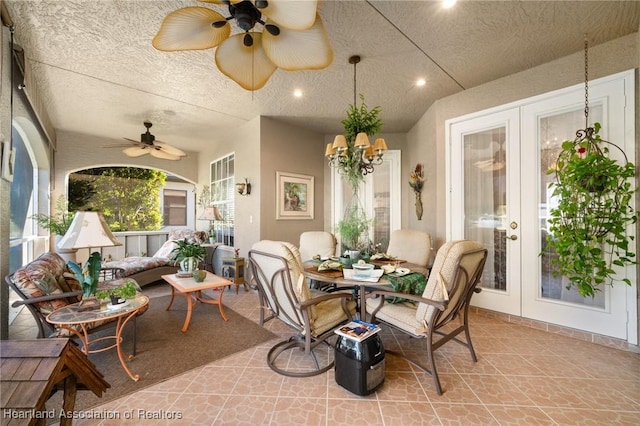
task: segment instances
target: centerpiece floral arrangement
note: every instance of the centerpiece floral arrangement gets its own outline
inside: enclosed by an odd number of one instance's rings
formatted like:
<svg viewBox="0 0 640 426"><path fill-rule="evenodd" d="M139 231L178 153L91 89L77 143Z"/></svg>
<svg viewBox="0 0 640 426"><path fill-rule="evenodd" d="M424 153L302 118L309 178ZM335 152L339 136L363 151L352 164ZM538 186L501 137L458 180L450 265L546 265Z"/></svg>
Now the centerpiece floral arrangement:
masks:
<svg viewBox="0 0 640 426"><path fill-rule="evenodd" d="M416 213L418 220L421 220L423 213L423 208L421 198L421 193L423 189L425 180L424 175L424 168L423 164L419 163L415 167L415 168L410 174L409 186L413 189L416 196Z"/></svg>

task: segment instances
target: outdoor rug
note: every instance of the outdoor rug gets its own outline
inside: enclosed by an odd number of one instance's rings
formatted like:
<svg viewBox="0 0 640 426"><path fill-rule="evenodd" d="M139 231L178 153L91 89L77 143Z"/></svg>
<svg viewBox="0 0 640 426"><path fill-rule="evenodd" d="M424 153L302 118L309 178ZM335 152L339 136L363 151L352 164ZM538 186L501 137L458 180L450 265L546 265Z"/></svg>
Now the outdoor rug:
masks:
<svg viewBox="0 0 640 426"><path fill-rule="evenodd" d="M94 407L143 389L203 365L275 338L276 335L225 306L224 309L229 319L226 323L221 317L218 306L197 303L193 311L189 329L184 333L180 332L186 316L187 303L184 296L177 294L170 311L165 311L171 296L154 297L150 299L149 308L144 314L137 318L137 356L127 363L133 374L138 374L141 378L136 382L129 378L119 361L116 349L90 354L89 358L97 367L111 386L100 399L89 391L78 391L76 399L75 410L79 411ZM123 345L125 355L131 354L132 348L132 326L131 321L126 327ZM62 406L62 392L58 391L47 403L47 409L59 410Z"/></svg>

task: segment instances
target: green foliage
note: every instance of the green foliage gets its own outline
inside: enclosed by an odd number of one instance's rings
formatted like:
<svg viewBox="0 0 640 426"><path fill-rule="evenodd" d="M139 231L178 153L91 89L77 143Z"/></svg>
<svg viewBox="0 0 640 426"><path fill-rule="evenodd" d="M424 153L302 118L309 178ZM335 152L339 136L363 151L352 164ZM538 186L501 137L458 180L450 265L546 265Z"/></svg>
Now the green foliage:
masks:
<svg viewBox="0 0 640 426"><path fill-rule="evenodd" d="M356 104L349 105L346 118L342 121L345 131L345 136L348 148L347 155L340 163L341 173L345 176L355 195L358 191L358 187L364 180L364 176L358 166L362 154L359 150L355 149L355 139L357 134L363 132L370 136L378 134L382 126L382 121L379 117L381 110L379 105L370 110L365 103L364 95L360 94L361 104L359 108Z"/></svg>
<svg viewBox="0 0 640 426"><path fill-rule="evenodd" d="M68 189L68 198L69 202L68 209L71 211L79 211L86 210L85 207L95 194L96 190L92 182L88 180L70 179Z"/></svg>
<svg viewBox="0 0 640 426"><path fill-rule="evenodd" d="M71 175L70 180L81 180L90 183L95 190L94 194L85 205L84 209L102 212L112 231L134 231L157 230L162 227L162 218L159 201L161 188L166 184L166 173L157 170L123 167L114 167L112 168L97 168L85 170Z"/></svg>
<svg viewBox="0 0 640 426"><path fill-rule="evenodd" d="M79 281L83 288L83 297L88 297L94 295L96 292L101 269L101 256L99 252L93 252L82 267L75 262L71 261L66 262L68 266L75 275L77 280Z"/></svg>
<svg viewBox="0 0 640 426"><path fill-rule="evenodd" d="M629 243L634 238L626 234L627 225L637 222L637 213L631 205L634 192L630 179L635 175L635 167L631 162L621 164L608 157L609 149L599 137L600 123L595 123L593 133L588 132L584 138L564 142L554 170L549 170L548 174L556 173L557 182L549 184L554 196L558 197L558 206L550 212L549 224L548 247L556 252L558 257L552 261L555 275L566 276L569 280L568 288L575 286L581 295L593 297L603 284L612 284L616 273L612 266L622 267L636 263L635 255ZM623 279L627 284L632 285L628 279Z"/></svg>
<svg viewBox="0 0 640 426"><path fill-rule="evenodd" d="M68 203L66 198L64 195L60 195L56 201L55 213L52 215L48 215L40 213L33 215L29 218L34 219L38 222L39 226L50 231L55 234L62 236L67 232L73 220L74 214L68 211Z"/></svg>
<svg viewBox="0 0 640 426"><path fill-rule="evenodd" d="M195 258L201 261L205 258L206 254L206 249L199 244L190 242L186 238L182 240L175 240L174 243L178 246L171 251L176 254L176 261L179 262L187 258Z"/></svg>
<svg viewBox="0 0 640 426"><path fill-rule="evenodd" d="M337 223L337 231L340 235L341 239L341 243L344 248L351 250L361 250L368 242L368 237L367 232L371 222L367 217L363 209L356 198L352 202L345 210L344 218Z"/></svg>
<svg viewBox="0 0 640 426"><path fill-rule="evenodd" d="M134 297L137 292L137 288L135 283L131 280L127 280L124 285L123 285L109 289L100 290L96 292L96 297L101 300L108 299L112 296L124 299Z"/></svg>

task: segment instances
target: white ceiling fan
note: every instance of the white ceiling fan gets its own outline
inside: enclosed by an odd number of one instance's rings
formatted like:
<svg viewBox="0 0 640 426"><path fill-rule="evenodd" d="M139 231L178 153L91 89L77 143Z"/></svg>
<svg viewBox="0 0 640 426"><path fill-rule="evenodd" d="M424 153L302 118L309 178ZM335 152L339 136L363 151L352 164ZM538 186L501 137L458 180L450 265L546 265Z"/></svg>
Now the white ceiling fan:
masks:
<svg viewBox="0 0 640 426"><path fill-rule="evenodd" d="M138 157L147 154L157 158L169 160L180 160L183 156L187 156L185 152L166 143L156 140L154 135L151 134L149 130L152 126L152 122L145 121L146 132L141 134L140 141L138 141L125 137L124 139L130 142L135 146L125 145L112 145L104 146L109 148L126 146L130 146L122 151L129 157Z"/></svg>

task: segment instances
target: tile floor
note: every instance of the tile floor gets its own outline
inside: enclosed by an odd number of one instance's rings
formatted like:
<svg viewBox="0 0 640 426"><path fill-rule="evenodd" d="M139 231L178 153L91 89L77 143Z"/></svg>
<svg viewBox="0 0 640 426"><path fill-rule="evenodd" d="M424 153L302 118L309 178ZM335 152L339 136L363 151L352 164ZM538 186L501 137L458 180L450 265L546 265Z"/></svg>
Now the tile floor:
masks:
<svg viewBox="0 0 640 426"><path fill-rule="evenodd" d="M471 318L473 340L479 360L473 364L462 346L450 342L438 350L437 363L444 391L442 397L436 394L430 377L398 358L387 356L385 382L378 391L366 397L355 396L335 383L333 371L310 378L288 378L272 372L266 365L266 352L277 340L219 360L94 409L98 414L119 415L119 419L91 420L75 420L73 425L177 425L181 424L196 425L418 425L640 425L640 355L534 329L475 314ZM257 295L253 292L244 292L241 287L239 296L230 291L225 297L225 305L255 321L258 317ZM384 329L382 335L385 347L411 352L419 351L424 342ZM34 325L28 313L22 312L10 327L11 339L35 337ZM266 324L277 335L289 336L289 329L277 320ZM162 286L145 287L145 292L163 292L167 289ZM132 419L125 420L126 413L132 414Z"/></svg>

